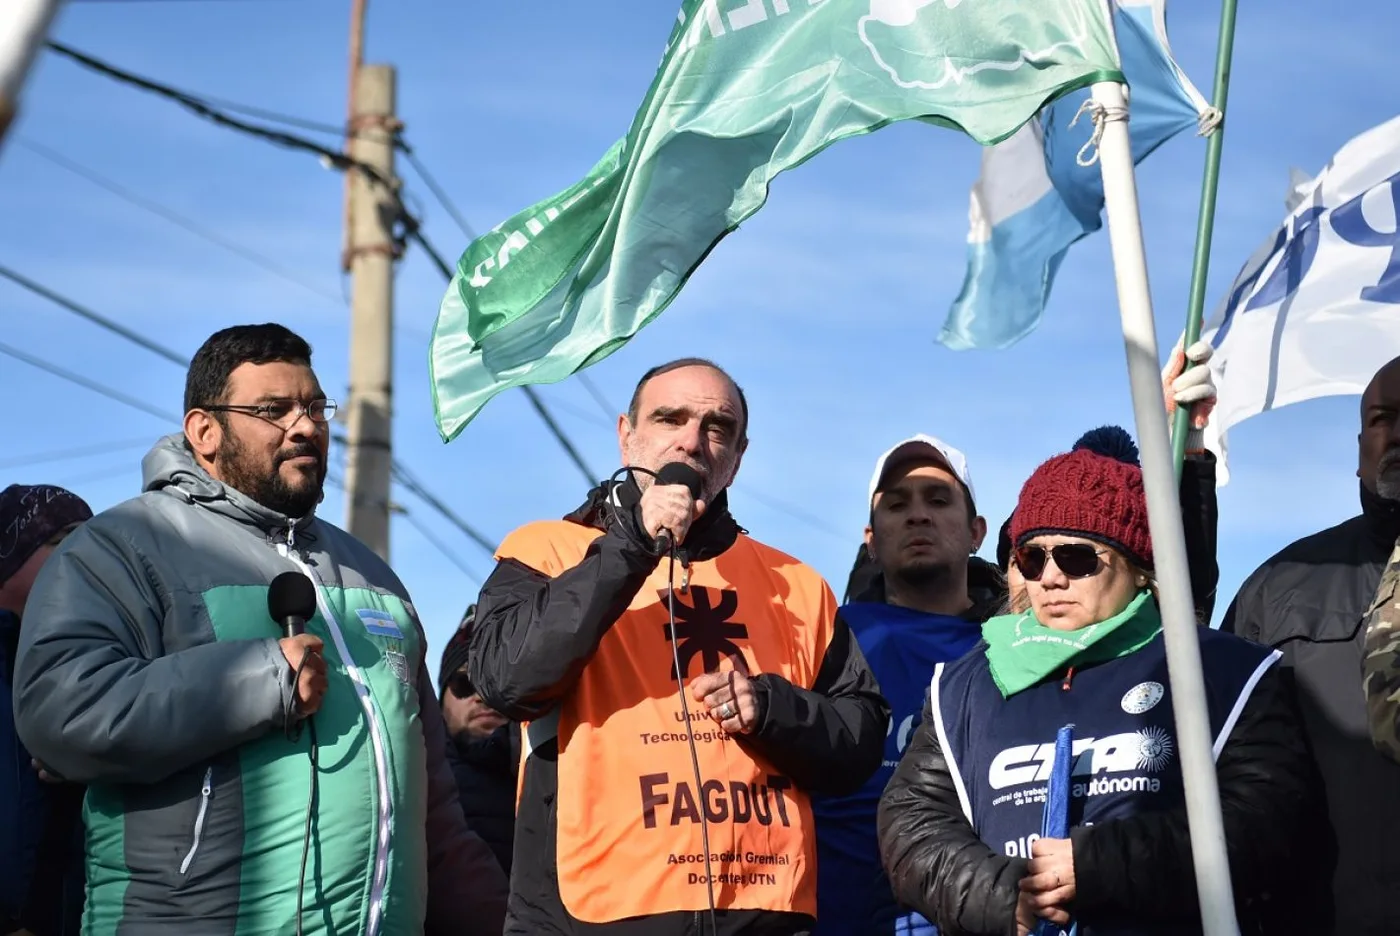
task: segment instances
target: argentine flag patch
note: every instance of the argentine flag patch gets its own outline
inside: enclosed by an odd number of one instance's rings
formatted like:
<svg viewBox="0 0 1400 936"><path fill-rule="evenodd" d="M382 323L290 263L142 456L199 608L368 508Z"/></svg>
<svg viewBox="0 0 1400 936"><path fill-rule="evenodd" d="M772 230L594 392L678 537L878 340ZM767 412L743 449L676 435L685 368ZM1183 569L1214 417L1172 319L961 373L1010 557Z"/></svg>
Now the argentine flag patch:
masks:
<svg viewBox="0 0 1400 936"><path fill-rule="evenodd" d="M403 640L403 635L392 615L384 611L373 609L359 609L357 613L366 631L373 635L399 640Z"/></svg>

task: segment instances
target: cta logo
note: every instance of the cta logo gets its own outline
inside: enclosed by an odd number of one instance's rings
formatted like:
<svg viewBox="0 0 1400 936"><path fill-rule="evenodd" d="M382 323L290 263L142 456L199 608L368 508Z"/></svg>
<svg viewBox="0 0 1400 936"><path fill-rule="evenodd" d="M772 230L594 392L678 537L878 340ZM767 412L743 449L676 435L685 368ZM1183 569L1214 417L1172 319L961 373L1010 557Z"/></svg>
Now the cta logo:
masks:
<svg viewBox="0 0 1400 936"><path fill-rule="evenodd" d="M1163 728L1151 726L1145 729L1098 738L1076 739L1073 746L1074 766L1071 774L1078 777L1146 771L1153 774L1164 770L1172 761L1175 746L1171 737ZM993 790L1049 781L1053 763L1055 744L1051 742L1035 745L1023 745L1004 749L994 757L989 768L988 783Z"/></svg>

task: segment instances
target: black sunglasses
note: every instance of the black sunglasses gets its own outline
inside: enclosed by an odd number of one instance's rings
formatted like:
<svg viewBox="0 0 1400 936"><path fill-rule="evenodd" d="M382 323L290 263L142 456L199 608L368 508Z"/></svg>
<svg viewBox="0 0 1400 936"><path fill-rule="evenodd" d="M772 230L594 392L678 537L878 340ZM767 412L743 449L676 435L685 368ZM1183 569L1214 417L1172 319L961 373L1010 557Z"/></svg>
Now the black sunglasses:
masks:
<svg viewBox="0 0 1400 936"><path fill-rule="evenodd" d="M1023 577L1030 581L1038 581L1044 573L1048 558L1053 558L1054 563L1065 576L1072 579L1086 578L1095 575L1100 569L1099 556L1109 551L1086 543L1065 543L1048 548L1034 545L1020 547L1014 551L1015 562Z"/></svg>
<svg viewBox="0 0 1400 936"><path fill-rule="evenodd" d="M460 699L464 699L468 698L474 694L474 688L468 676L462 673L458 673L450 677L447 684L448 690L456 697Z"/></svg>

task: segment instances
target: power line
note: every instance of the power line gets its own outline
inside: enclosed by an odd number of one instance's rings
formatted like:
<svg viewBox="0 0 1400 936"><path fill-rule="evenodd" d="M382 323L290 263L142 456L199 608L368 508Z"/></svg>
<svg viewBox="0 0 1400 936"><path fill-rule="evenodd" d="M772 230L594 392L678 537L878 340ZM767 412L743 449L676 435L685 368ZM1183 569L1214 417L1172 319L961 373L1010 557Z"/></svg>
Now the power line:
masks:
<svg viewBox="0 0 1400 936"><path fill-rule="evenodd" d="M54 363L0 342L0 353L10 357L102 396L176 425L181 424L181 419L172 413L164 411L146 402L66 369ZM344 490L344 483L338 474L328 469L325 480L331 486ZM108 469L102 473L95 473L93 477L102 477L112 472ZM59 483L78 483L73 478Z"/></svg>
<svg viewBox="0 0 1400 936"><path fill-rule="evenodd" d="M394 463L391 469L394 477L408 490L413 493L453 524L477 545L494 558L496 546L491 540L473 528L427 489L400 463Z"/></svg>
<svg viewBox="0 0 1400 936"><path fill-rule="evenodd" d="M813 514L809 513L794 505L779 499L759 493L746 486L736 486L737 491L778 512L786 515L805 524L815 530L837 538L844 542L850 541L847 535Z"/></svg>
<svg viewBox="0 0 1400 936"><path fill-rule="evenodd" d="M0 263L0 275L38 295L84 318L117 335L182 367L188 367L190 359L175 351L121 325L113 320L52 291ZM174 422L180 422L179 417L174 417Z"/></svg>
<svg viewBox="0 0 1400 936"><path fill-rule="evenodd" d="M174 363L187 367L190 362L188 358L137 333L0 265L0 275L9 278L39 295ZM100 394L176 424L182 421L180 417L158 409L146 403L7 345L0 344L0 352ZM469 526L440 500L415 479L395 459L393 469L405 487L494 555L495 545ZM343 489L343 483L328 473L328 481ZM344 436L332 432L333 441L344 442Z"/></svg>
<svg viewBox="0 0 1400 936"><path fill-rule="evenodd" d="M115 389L92 380L4 343L0 343L0 353L15 359L112 400L154 416L166 422L180 424L180 417Z"/></svg>
<svg viewBox="0 0 1400 936"><path fill-rule="evenodd" d="M132 468L132 464L128 461L118 464L112 464L100 469L87 471L55 478L52 482L47 482L59 487L74 488L91 482L111 479Z"/></svg>
<svg viewBox="0 0 1400 936"><path fill-rule="evenodd" d="M0 460L0 469L27 468L36 465L82 458L140 447L151 443L148 435L139 438L122 440L100 444L45 451L18 457Z"/></svg>
<svg viewBox="0 0 1400 936"><path fill-rule="evenodd" d="M403 229L402 238L414 242L420 246L447 280L452 278L452 269L422 231L419 219L409 212L396 188L373 167L315 142L265 127L261 127L230 117L216 109L209 100L121 69L58 42L48 41L47 47L94 71L177 102L198 115L226 127L244 132L282 146L315 154L342 171L352 169L362 172L373 182L384 187L394 198ZM584 461L580 453L550 414L533 387L525 385L523 389L533 407L590 486L597 482L597 476ZM440 194L445 206L451 203L429 175L423 180ZM399 141L400 148L408 152L407 144Z"/></svg>
<svg viewBox="0 0 1400 936"><path fill-rule="evenodd" d="M209 101L174 87L126 71L58 42L48 41L48 48L88 68L120 82L132 85L179 103L196 114L217 124L246 133L285 147L314 154L341 171L354 169L385 189L394 198L403 230L402 239L417 242L448 281L453 277L452 268L422 232L419 220L408 211L397 189L372 166L310 140L233 118L215 108ZM591 487L599 478L583 460L577 449L552 417L533 387L526 384L523 388L532 405Z"/></svg>
<svg viewBox="0 0 1400 936"><path fill-rule="evenodd" d="M575 375L600 408L605 418L609 421L613 420L618 414L611 406L600 390L588 375L583 371L578 371Z"/></svg>
<svg viewBox="0 0 1400 936"><path fill-rule="evenodd" d="M533 386L526 384L521 386L528 400L570 459L584 476L587 483L590 487L598 483L599 478L587 464L573 443L554 418ZM432 260L446 280L451 281L453 275L452 269L430 243L429 243L416 224L408 230L408 235L419 243Z"/></svg>
<svg viewBox="0 0 1400 936"><path fill-rule="evenodd" d="M478 235L429 171L406 141L400 137L395 140L397 146L423 182L469 240L475 240Z"/></svg>
<svg viewBox="0 0 1400 936"><path fill-rule="evenodd" d="M419 219L409 212L396 188L372 167L345 154L309 140L233 118L217 110L209 100L121 69L61 43L49 41L47 47L94 71L177 102L198 115L226 127L244 132L282 146L314 154L343 171L351 169L362 172L373 182L384 187L394 198L403 230L402 237L419 245L447 280L452 279L452 269L422 231ZM591 487L599 478L584 461L580 453L550 414L533 387L525 385L523 389L533 407ZM451 203L428 174L423 179L447 207ZM397 140L398 145L408 155L412 151L403 140ZM448 210L456 216L455 207ZM465 220L459 218L459 224L465 225Z"/></svg>
<svg viewBox="0 0 1400 936"><path fill-rule="evenodd" d="M311 153L332 167L342 171L354 169L363 173L373 181L397 196L393 187L373 167L354 159L342 151L334 150L313 141L232 117L218 108L212 101L116 67L87 54L53 40L46 42L47 48L89 69L125 84L129 84L173 101L201 117L221 126L248 134L290 149ZM402 213L407 214L400 201L398 207Z"/></svg>
<svg viewBox="0 0 1400 936"><path fill-rule="evenodd" d="M433 546L472 581L479 585L483 584L484 580L480 573L473 569L451 551L429 528L410 513L405 511L401 516L412 526Z"/></svg>
<svg viewBox="0 0 1400 936"><path fill-rule="evenodd" d="M322 288L298 276L264 255L226 239L209 229L163 205L137 194L119 183L73 160L42 144L17 136L12 142L43 159L87 180L123 200L170 222L191 234L216 245L296 285L339 304L344 304L344 297Z"/></svg>
<svg viewBox="0 0 1400 936"><path fill-rule="evenodd" d="M574 416L579 419L592 425L602 428L611 428L611 424L600 417L590 409L585 409L558 399L552 399L550 405L555 409Z"/></svg>
<svg viewBox="0 0 1400 936"><path fill-rule="evenodd" d="M535 388L529 385L522 385L529 402L546 425L569 457L584 476L590 487L598 483L599 478L589 467L571 441L546 407Z"/></svg>

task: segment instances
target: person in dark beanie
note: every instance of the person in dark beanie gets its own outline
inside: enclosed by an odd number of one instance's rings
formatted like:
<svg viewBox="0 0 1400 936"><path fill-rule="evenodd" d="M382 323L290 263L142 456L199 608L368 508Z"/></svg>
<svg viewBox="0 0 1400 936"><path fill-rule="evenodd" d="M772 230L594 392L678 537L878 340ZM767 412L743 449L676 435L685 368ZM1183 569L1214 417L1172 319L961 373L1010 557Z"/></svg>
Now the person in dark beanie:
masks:
<svg viewBox="0 0 1400 936"><path fill-rule="evenodd" d="M38 936L68 936L79 932L83 900L81 807L84 787L58 780L32 759L16 732L12 693L13 675L23 613L37 572L68 534L93 516L90 507L78 496L58 486L14 484L0 491L0 933L25 932Z"/></svg>
<svg viewBox="0 0 1400 936"><path fill-rule="evenodd" d="M487 842L508 877L511 871L515 821L515 800L520 751L520 726L491 709L474 689L467 671L476 606L469 607L456 633L444 648L438 678L441 707L451 742L448 752L467 825Z"/></svg>
<svg viewBox="0 0 1400 936"><path fill-rule="evenodd" d="M1025 582L1029 608L986 621L980 642L967 656L936 668L925 716L880 803L878 823L883 859L899 901L922 912L946 936L1042 933L1042 921L1084 936L1137 933L1198 934L1201 926L1171 692L1154 579L1154 558L1140 468L1084 448L1044 462L1024 485L1011 523L1012 561ZM1198 628L1226 846L1241 934L1310 933L1329 913L1324 866L1332 855L1320 778L1304 739L1292 684L1278 671L1278 652L1207 628Z"/></svg>

